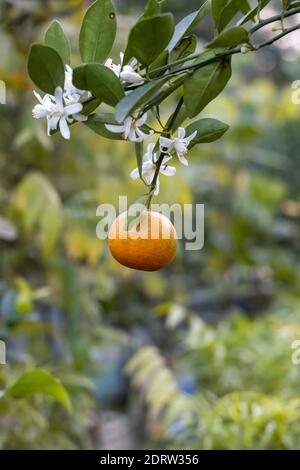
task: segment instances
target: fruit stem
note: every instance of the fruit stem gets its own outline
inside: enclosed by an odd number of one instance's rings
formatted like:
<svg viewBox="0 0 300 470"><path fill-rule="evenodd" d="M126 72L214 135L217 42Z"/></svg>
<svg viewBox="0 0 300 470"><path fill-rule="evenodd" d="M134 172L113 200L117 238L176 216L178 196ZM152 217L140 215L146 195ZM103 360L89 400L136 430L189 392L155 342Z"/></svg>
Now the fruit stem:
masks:
<svg viewBox="0 0 300 470"><path fill-rule="evenodd" d="M161 152L156 164L156 169L151 185L151 189L149 195L150 196L147 202L146 206L149 210L150 207L154 192L156 187L157 181L160 171L161 166L163 162L165 156L165 152ZM169 137L171 133L172 128L184 102L183 96L182 96L179 101L174 112L170 117L167 123L165 130L162 135L166 137Z"/></svg>

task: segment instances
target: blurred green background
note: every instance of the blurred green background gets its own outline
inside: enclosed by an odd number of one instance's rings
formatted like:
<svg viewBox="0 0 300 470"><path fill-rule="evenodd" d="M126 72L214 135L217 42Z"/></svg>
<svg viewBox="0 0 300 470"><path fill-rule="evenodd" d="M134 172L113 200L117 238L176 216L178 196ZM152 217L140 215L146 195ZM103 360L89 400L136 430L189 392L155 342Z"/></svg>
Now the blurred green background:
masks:
<svg viewBox="0 0 300 470"><path fill-rule="evenodd" d="M59 135L47 138L45 123L32 119L31 112L34 105L33 86L26 73L26 62L30 44L41 39L49 22L56 17L62 21L73 47L73 66L79 63L77 41L79 25L88 2L83 0L56 1L2 0L0 8L0 79L7 84L7 104L0 107L0 337L7 345L7 365L0 365L0 390L4 391L26 372L40 367L61 380L73 403L72 415L51 398L39 395L17 400L5 394L0 400L0 449L132 449L143 448L220 449L271 449L300 448L300 367L292 363L292 343L300 337L300 184L300 108L292 103L292 82L300 78L299 31L266 51L234 58L234 76L225 92L205 110L205 116L218 118L231 125L230 131L217 143L199 146L191 153L189 168L180 167L174 179L164 179L158 201L173 203L204 203L206 240L204 250L186 252L182 244L175 262L167 269L153 274L130 271L118 265L109 255L106 242L96 239L96 207L102 203L117 203L119 195L128 195L131 201L143 193L142 184L130 181L129 173L136 166L132 144L106 141L82 126L73 126L71 142L66 142ZM123 48L127 33L145 2L134 0L115 1L119 13L120 30L114 59ZM169 6L179 19L199 6L199 1L170 0ZM211 21L205 21L198 29L199 40L210 37ZM273 1L270 8L275 10L279 2Z"/></svg>

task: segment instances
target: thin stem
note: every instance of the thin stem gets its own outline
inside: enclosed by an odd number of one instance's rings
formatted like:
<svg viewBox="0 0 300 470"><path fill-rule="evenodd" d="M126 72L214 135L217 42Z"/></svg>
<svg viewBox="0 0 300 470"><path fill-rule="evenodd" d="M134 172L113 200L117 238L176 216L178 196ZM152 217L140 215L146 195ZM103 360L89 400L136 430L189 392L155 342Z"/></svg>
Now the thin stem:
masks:
<svg viewBox="0 0 300 470"><path fill-rule="evenodd" d="M173 67L190 61L199 58L202 54L197 53L192 55L185 58L180 59L164 66L162 66L151 71L151 73L156 73L165 71ZM277 21L280 21L282 17L282 13L261 21L248 32L252 35L253 34L267 25ZM293 9L285 11L283 17L286 18L300 13L300 7L298 7ZM227 55L232 55L232 54L240 52L240 48L236 49L230 49L224 53L216 54L216 57L221 58ZM210 64L216 60L216 58L208 59L204 61L204 65ZM179 69L173 72L176 72L186 70L191 67L185 68L183 69Z"/></svg>
<svg viewBox="0 0 300 470"><path fill-rule="evenodd" d="M283 37L299 29L300 29L300 24L298 24L286 29L283 31L278 35L265 42L264 42L254 48L257 50L258 50L273 44L275 42L279 40Z"/></svg>
<svg viewBox="0 0 300 470"><path fill-rule="evenodd" d="M177 71L170 72L163 77L171 77L184 72L192 71L195 69L201 68L205 66L215 62L223 58L237 54L241 52L241 47L237 47L239 48L230 49L226 51L223 53L217 53L212 57L201 62L196 63L189 66L186 66L176 70Z"/></svg>
<svg viewBox="0 0 300 470"><path fill-rule="evenodd" d="M186 72L201 68L207 65L217 61L223 58L237 54L241 52L241 46L236 48L227 50L223 53L217 54L213 57L204 61L193 64L189 66L183 67L173 72L170 72L164 76L166 77L171 77L179 73ZM296 30L300 29L300 23L285 30L278 35L258 45L253 47L253 50L258 50L271 45L285 36Z"/></svg>
<svg viewBox="0 0 300 470"><path fill-rule="evenodd" d="M284 11L279 14L264 20L262 20L253 27L249 32L251 35L258 31L260 29L264 27L269 24L273 23L277 21L281 21L283 18L287 18L296 14L300 13L300 7L293 9Z"/></svg>
<svg viewBox="0 0 300 470"><path fill-rule="evenodd" d="M165 157L165 153L161 152L160 156L156 164L156 169L151 185L150 197L149 206L150 207L151 202L153 195L153 193L156 187L157 181L163 161ZM170 136L170 132L183 104L183 97L181 97L178 103L174 112L170 118L168 122L167 127L164 134L166 136Z"/></svg>

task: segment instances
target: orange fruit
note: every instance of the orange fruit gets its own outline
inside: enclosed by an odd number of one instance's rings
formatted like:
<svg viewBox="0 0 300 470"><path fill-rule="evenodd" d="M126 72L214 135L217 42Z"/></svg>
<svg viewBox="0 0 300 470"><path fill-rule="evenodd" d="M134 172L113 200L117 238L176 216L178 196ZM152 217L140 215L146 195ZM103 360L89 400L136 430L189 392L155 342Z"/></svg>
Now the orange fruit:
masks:
<svg viewBox="0 0 300 470"><path fill-rule="evenodd" d="M121 264L129 268L146 271L156 271L171 263L176 254L177 246L177 236L175 228L169 219L158 212L144 211L141 215L138 223L128 230L126 228L127 212L122 213L113 223L109 231L108 240L110 250L113 257Z"/></svg>

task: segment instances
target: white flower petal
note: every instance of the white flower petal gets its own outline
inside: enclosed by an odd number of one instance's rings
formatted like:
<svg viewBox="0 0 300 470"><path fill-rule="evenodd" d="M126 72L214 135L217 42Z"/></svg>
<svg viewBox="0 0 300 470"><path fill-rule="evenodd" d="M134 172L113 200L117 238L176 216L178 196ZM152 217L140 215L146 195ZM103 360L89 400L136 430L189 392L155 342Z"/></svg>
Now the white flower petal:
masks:
<svg viewBox="0 0 300 470"><path fill-rule="evenodd" d="M59 125L60 131L63 137L67 140L71 139L70 138L70 130L67 121L65 117L62 117L59 122Z"/></svg>
<svg viewBox="0 0 300 470"><path fill-rule="evenodd" d="M125 126L123 125L115 125L105 124L105 128L109 131L113 133L124 133L125 131Z"/></svg>
<svg viewBox="0 0 300 470"><path fill-rule="evenodd" d="M192 141L193 140L194 140L198 133L196 130L194 133L193 133L189 136L184 139L186 144L187 144L187 147Z"/></svg>
<svg viewBox="0 0 300 470"><path fill-rule="evenodd" d="M65 107L65 114L69 116L73 114L81 113L79 112L82 111L83 107L84 106L80 103L76 103Z"/></svg>
<svg viewBox="0 0 300 470"><path fill-rule="evenodd" d="M136 134L136 130L133 128L131 128L127 137L128 140L132 142L141 142L144 140Z"/></svg>
<svg viewBox="0 0 300 470"><path fill-rule="evenodd" d="M60 119L60 116L51 116L51 118L50 116L48 120L49 128L50 130L54 130L57 129L57 126Z"/></svg>
<svg viewBox="0 0 300 470"><path fill-rule="evenodd" d="M147 151L144 156L143 159L144 162L149 162L153 163L153 161L155 161L153 153L153 151L155 147L155 143L149 143L147 147Z"/></svg>
<svg viewBox="0 0 300 470"><path fill-rule="evenodd" d="M58 104L62 103L63 93L63 91L61 87L57 87L55 90L55 99L57 104Z"/></svg>
<svg viewBox="0 0 300 470"><path fill-rule="evenodd" d="M43 105L44 103L44 99L46 98L42 99L41 95L34 90L33 92L35 96L40 103L41 104Z"/></svg>
<svg viewBox="0 0 300 470"><path fill-rule="evenodd" d="M160 171L163 175L168 176L174 176L176 173L176 168L171 166L163 166Z"/></svg>
<svg viewBox="0 0 300 470"><path fill-rule="evenodd" d="M183 154L178 154L178 157L180 161L184 166L188 166L189 165L188 161Z"/></svg>
<svg viewBox="0 0 300 470"><path fill-rule="evenodd" d="M143 116L136 121L136 127L141 127L146 123L147 119L147 114L146 112Z"/></svg>
<svg viewBox="0 0 300 470"><path fill-rule="evenodd" d="M174 140L164 137L161 136L159 140L161 148L165 148L168 149L172 147L174 143Z"/></svg>
<svg viewBox="0 0 300 470"><path fill-rule="evenodd" d="M148 185L152 184L155 174L156 168L153 166L146 171L145 172L144 167L142 173L146 182Z"/></svg>
<svg viewBox="0 0 300 470"><path fill-rule="evenodd" d="M129 66L125 66L123 70L120 74L120 79L126 82L134 84L140 84L144 82L143 78L138 74L130 67Z"/></svg>
<svg viewBox="0 0 300 470"><path fill-rule="evenodd" d="M132 136L131 132L132 128L133 118L131 117L129 117L125 119L124 124L124 136L126 140L129 139L130 133Z"/></svg>
<svg viewBox="0 0 300 470"><path fill-rule="evenodd" d="M43 106L41 105L37 105L33 108L32 113L34 118L37 119L43 118L48 116L49 115L49 111Z"/></svg>
<svg viewBox="0 0 300 470"><path fill-rule="evenodd" d="M113 63L113 62L112 58L108 58L105 63L104 65L109 68L111 68L111 67Z"/></svg>
<svg viewBox="0 0 300 470"><path fill-rule="evenodd" d="M137 137L138 137L136 141L139 142L141 142L145 140L149 137L153 135L153 131L150 131L149 134L144 133L141 129L137 128L136 127L135 131L137 135Z"/></svg>
<svg viewBox="0 0 300 470"><path fill-rule="evenodd" d="M76 121L82 122L86 122L88 120L88 116L86 116L82 114L74 114L73 117Z"/></svg>
<svg viewBox="0 0 300 470"><path fill-rule="evenodd" d="M130 174L131 179L134 180L138 179L139 177L139 172L138 168L137 168L133 170Z"/></svg>
<svg viewBox="0 0 300 470"><path fill-rule="evenodd" d="M184 138L186 134L186 130L184 128L180 127L178 129L178 139L184 139Z"/></svg>

